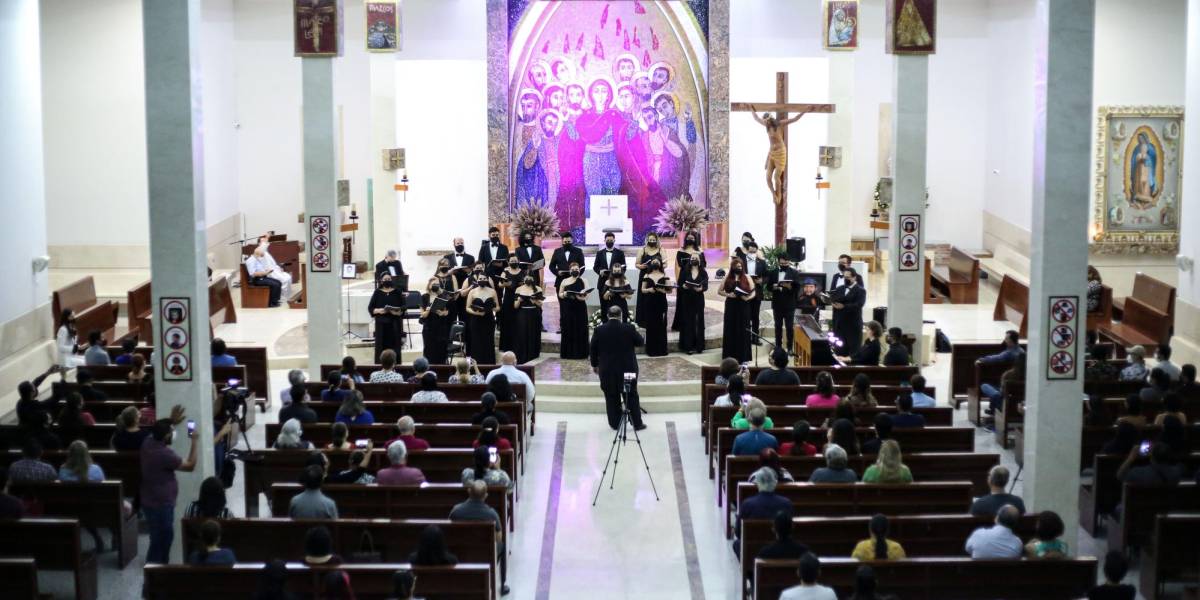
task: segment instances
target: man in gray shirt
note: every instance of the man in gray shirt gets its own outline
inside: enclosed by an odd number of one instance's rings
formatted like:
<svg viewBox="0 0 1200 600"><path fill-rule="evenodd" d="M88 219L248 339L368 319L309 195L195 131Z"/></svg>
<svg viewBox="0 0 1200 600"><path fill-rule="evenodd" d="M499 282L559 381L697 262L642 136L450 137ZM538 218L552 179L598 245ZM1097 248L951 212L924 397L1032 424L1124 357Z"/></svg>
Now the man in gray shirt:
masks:
<svg viewBox="0 0 1200 600"><path fill-rule="evenodd" d="M450 521L488 521L493 522L497 532L497 552L500 558L500 567L502 595L507 595L510 591L506 584L507 568L507 563L504 539L504 533L498 513L486 503L487 493L487 482L476 478L465 485L468 492L468 500L454 506L449 515Z"/></svg>
<svg viewBox="0 0 1200 600"><path fill-rule="evenodd" d="M824 455L828 466L816 469L810 477L810 483L855 483L859 480L854 470L848 467L848 457L846 451L836 444L827 444Z"/></svg>
<svg viewBox="0 0 1200 600"><path fill-rule="evenodd" d="M289 508L289 516L294 519L338 519L338 512L335 502L323 494L320 488L324 478L324 470L318 465L308 465L301 476L301 482L305 490L292 498Z"/></svg>
<svg viewBox="0 0 1200 600"><path fill-rule="evenodd" d="M965 545L965 549L973 559L1006 558L1020 558L1024 549L1022 540L1012 532L1019 520L1020 514L1013 505L1005 505L997 512L995 525L989 528L980 528L974 531L968 539Z"/></svg>

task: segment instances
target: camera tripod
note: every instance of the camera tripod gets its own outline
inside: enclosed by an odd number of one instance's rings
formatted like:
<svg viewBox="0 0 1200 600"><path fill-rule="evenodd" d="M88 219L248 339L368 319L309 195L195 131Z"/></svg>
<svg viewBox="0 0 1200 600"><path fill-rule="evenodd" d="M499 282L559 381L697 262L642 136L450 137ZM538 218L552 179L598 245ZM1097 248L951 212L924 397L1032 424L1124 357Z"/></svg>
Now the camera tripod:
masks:
<svg viewBox="0 0 1200 600"><path fill-rule="evenodd" d="M613 442L594 495L592 506L596 506L610 463L613 467L613 474L610 480L610 491L615 484L616 467L619 462L620 449L627 441L627 433L629 429L630 413L627 402L628 397L632 388L632 382L637 379L626 377L621 395L621 414L617 429L614 433ZM656 500L660 500L640 439L637 428L633 428L633 436L635 440Z"/></svg>

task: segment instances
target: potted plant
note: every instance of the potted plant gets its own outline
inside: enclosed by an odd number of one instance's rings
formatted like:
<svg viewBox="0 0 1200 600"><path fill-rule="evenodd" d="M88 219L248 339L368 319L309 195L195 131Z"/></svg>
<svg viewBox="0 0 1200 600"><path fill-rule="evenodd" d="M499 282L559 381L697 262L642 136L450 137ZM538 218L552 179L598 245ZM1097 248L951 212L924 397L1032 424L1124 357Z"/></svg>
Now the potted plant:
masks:
<svg viewBox="0 0 1200 600"><path fill-rule="evenodd" d="M677 248L682 246L682 239L686 232L693 230L702 230L707 223L707 212L703 207L683 196L667 201L660 210L654 221L654 230L664 237L672 237Z"/></svg>
<svg viewBox="0 0 1200 600"><path fill-rule="evenodd" d="M518 238L525 233L533 234L535 240L542 239L549 240L557 236L560 226L558 216L553 210L535 203L529 203L515 210L510 217L512 225L513 236Z"/></svg>
<svg viewBox="0 0 1200 600"><path fill-rule="evenodd" d="M787 256L787 251L785 246L763 246L761 249L761 254L766 263L766 270L768 274L777 272L779 269L779 261L780 257ZM773 295L769 286L764 286L764 300L771 300Z"/></svg>

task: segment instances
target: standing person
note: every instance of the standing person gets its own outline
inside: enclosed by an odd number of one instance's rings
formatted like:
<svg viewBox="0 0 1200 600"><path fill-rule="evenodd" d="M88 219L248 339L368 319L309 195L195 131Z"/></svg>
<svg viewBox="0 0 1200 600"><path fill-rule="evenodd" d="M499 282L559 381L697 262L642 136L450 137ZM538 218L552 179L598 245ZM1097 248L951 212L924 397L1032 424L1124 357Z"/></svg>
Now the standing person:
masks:
<svg viewBox="0 0 1200 600"><path fill-rule="evenodd" d="M540 246L535 245L533 233L525 232L520 234L519 245L515 252L521 266L529 271L530 275L534 277L537 285L542 286L542 268L533 268L534 264L540 261L544 261L544 255Z"/></svg>
<svg viewBox="0 0 1200 600"><path fill-rule="evenodd" d="M630 424L638 431L646 428L641 418L636 376L638 369L635 347L644 345L645 341L632 324L622 322L620 308L610 307L607 321L596 329L591 341L590 358L593 371L599 375L601 387L604 393L609 424L612 429L618 429L621 416L621 395L624 390L626 373L635 374L635 378L629 383L629 393L625 398L630 417Z"/></svg>
<svg viewBox="0 0 1200 600"><path fill-rule="evenodd" d="M863 325L862 314L862 309L866 301L866 292L858 283L858 277L856 271L852 268L847 268L841 274L844 283L835 289L830 296L832 301L833 312L833 331L837 337L843 341L842 351L846 355L851 355L858 351L861 341Z"/></svg>
<svg viewBox="0 0 1200 600"><path fill-rule="evenodd" d="M544 301L544 290L537 285L535 277L527 273L522 284L513 291L513 308L516 314L513 332L513 350L518 362L524 363L539 357L541 348L542 316L542 305Z"/></svg>
<svg viewBox="0 0 1200 600"><path fill-rule="evenodd" d="M750 279L746 275L741 261L734 258L731 262L730 270L717 293L725 298L722 357L732 357L740 363L749 362L751 358L750 347L750 336L747 330L750 325L750 303L756 295Z"/></svg>
<svg viewBox="0 0 1200 600"><path fill-rule="evenodd" d="M835 289L845 283L844 280L846 271L852 270L852 257L846 254L842 254L838 256L837 265L837 272L834 273L830 281L830 289Z"/></svg>
<svg viewBox="0 0 1200 600"><path fill-rule="evenodd" d="M778 260L778 270L768 274L767 284L773 293L771 304L775 329L775 343L777 348L781 348L790 353L794 347L794 327L795 313L797 306L798 290L797 283L799 276L798 272L791 266L790 258L786 255L781 255ZM785 336L787 344L783 345Z"/></svg>
<svg viewBox="0 0 1200 600"><path fill-rule="evenodd" d="M601 280L605 279L612 271L615 265L620 264L623 269L626 263L626 258L623 251L615 246L615 236L613 232L606 232L604 236L604 247L597 252L592 268Z"/></svg>
<svg viewBox="0 0 1200 600"><path fill-rule="evenodd" d="M169 562L169 555L174 536L175 505L178 493L178 486L175 471L192 472L197 465L197 440L195 434L189 434L190 447L187 459L182 459L170 447L174 437L175 420L170 419L160 419L154 424L150 437L144 441L140 453L140 459L142 475L140 490L141 509L146 519L150 542L146 555L146 563L165 564Z"/></svg>
<svg viewBox="0 0 1200 600"><path fill-rule="evenodd" d="M744 262L746 254L745 249L752 243L756 241L752 234L748 231L742 233L741 240L741 245L737 247L733 250L733 256Z"/></svg>
<svg viewBox="0 0 1200 600"><path fill-rule="evenodd" d="M379 362L380 356L384 350L391 350L397 353L402 352L403 334L401 329L402 317L405 305L405 298L403 293L395 287L393 278L389 272L385 270L379 279L379 286L373 293L368 305L368 312L374 320L375 328L374 354L375 362Z"/></svg>
<svg viewBox="0 0 1200 600"><path fill-rule="evenodd" d="M477 274L467 298L466 310L467 318L467 354L479 364L496 364L495 331L495 316L498 309L499 301L488 277L484 274Z"/></svg>
<svg viewBox="0 0 1200 600"><path fill-rule="evenodd" d="M389 274L393 279L399 278L405 275L402 264L395 249L389 249L386 253L385 257L375 265L375 277L377 281L385 273Z"/></svg>
<svg viewBox="0 0 1200 600"><path fill-rule="evenodd" d="M626 269L624 262L613 263L607 274L598 281L597 291L600 295L600 305L602 314L607 314L608 307L615 306L619 307L622 311L624 321L630 321L628 299L634 296L634 290L625 275Z"/></svg>
<svg viewBox="0 0 1200 600"><path fill-rule="evenodd" d="M488 275L492 277L497 277L500 273L503 267L494 263L498 261L506 262L510 255L509 248L501 242L500 229L495 226L490 226L488 232L488 238L482 242L478 255L478 261L485 264L485 269Z"/></svg>
<svg viewBox="0 0 1200 600"><path fill-rule="evenodd" d="M518 308L515 295L516 289L521 286L526 276L526 271L520 267L517 257L511 254L506 258L507 264L505 269L499 272L498 276L493 278L500 297L500 309L498 314L499 324L499 351L510 351L514 348L516 333Z"/></svg>
<svg viewBox="0 0 1200 600"><path fill-rule="evenodd" d="M657 260L650 260L641 282L641 299L638 306L642 326L646 329L646 352L648 356L667 356L667 295L669 291L670 280L663 272L661 262Z"/></svg>
<svg viewBox="0 0 1200 600"><path fill-rule="evenodd" d="M447 267L445 275L453 278L455 285L453 289L457 291L463 289L476 261L472 255L465 253L465 246L462 237L453 238L454 251L443 256L442 259L446 261ZM452 321L464 319L465 292L461 292L458 296L454 297L451 306ZM442 276L441 271L438 276Z"/></svg>
<svg viewBox="0 0 1200 600"><path fill-rule="evenodd" d="M637 295L635 311L635 322L643 326L643 312L641 307L643 298L642 284L646 271L650 265L651 261L657 260L660 265L664 262L659 243L659 239L656 233L651 232L646 235L644 247L639 251L635 260L635 266L639 271L637 285Z"/></svg>
<svg viewBox="0 0 1200 600"><path fill-rule="evenodd" d="M760 322L760 316L763 291L763 279L766 274L766 262L758 254L758 245L752 242L746 250L746 256L744 260L744 272L750 280L753 286L754 296L748 300L749 325L754 334L750 338L751 343L755 345L762 345L759 336L761 331Z"/></svg>
<svg viewBox="0 0 1200 600"><path fill-rule="evenodd" d="M435 277L427 282L426 291L422 296L422 310L420 314L420 321L422 325L423 354L431 364L445 364L447 360L447 350L449 343L449 334L451 326L450 306L448 302L440 309L434 309L434 301L439 298L445 299L448 294L444 293L441 281Z"/></svg>
<svg viewBox="0 0 1200 600"><path fill-rule="evenodd" d="M683 267L679 275L675 318L679 325L680 336L679 341L680 350L690 355L704 351L705 337L704 311L705 307L704 293L708 290L708 275L701 258L704 254L696 253Z"/></svg>
<svg viewBox="0 0 1200 600"><path fill-rule="evenodd" d="M700 271L706 271L707 260L700 246L700 237L697 231L687 231L685 235L682 248L675 254L674 276L677 281L682 279L683 272L689 270L693 259L699 262ZM677 306L671 325L671 330L682 332L681 316Z"/></svg>
<svg viewBox="0 0 1200 600"><path fill-rule="evenodd" d="M560 328L561 334L560 357L564 359L579 359L587 357L588 341L588 319L586 303L585 283L580 272L581 261L572 261L567 265L567 276L557 283L560 309Z"/></svg>
<svg viewBox="0 0 1200 600"><path fill-rule="evenodd" d="M582 250L573 245L573 234L569 231L564 231L561 235L562 245L553 252L549 265L550 270L555 276L555 286L556 290L561 288L563 281L569 277L573 263L576 267L585 264L584 256Z"/></svg>

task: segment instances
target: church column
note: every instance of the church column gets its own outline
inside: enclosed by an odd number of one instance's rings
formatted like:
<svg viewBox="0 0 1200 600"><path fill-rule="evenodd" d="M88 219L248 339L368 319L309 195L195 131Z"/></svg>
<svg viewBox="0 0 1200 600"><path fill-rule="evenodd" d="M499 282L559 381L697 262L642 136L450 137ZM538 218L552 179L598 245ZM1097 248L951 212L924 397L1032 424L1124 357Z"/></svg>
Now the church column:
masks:
<svg viewBox="0 0 1200 600"><path fill-rule="evenodd" d="M1039 0L1035 25L1034 150L1031 272L1026 387L1024 486L1026 503L1032 511L1054 510L1067 526L1063 539L1073 543L1077 539L1079 471L1082 417L1081 404L1083 377L1082 332L1086 295L1085 273L1088 261L1087 245L1095 16L1095 0Z"/></svg>
<svg viewBox="0 0 1200 600"><path fill-rule="evenodd" d="M343 310L340 274L342 261L338 211L336 204L336 168L333 84L333 59L326 57L304 57L302 61L302 99L304 188L308 262L307 286L308 346L310 378L319 380L321 364L339 364L344 353L341 341ZM312 231L314 218L327 217L328 266L326 270L313 259L319 250L313 243L319 232Z"/></svg>
<svg viewBox="0 0 1200 600"><path fill-rule="evenodd" d="M206 241L201 112L199 86L200 0L142 0L144 42L146 131L152 293L154 308L156 412L160 418L170 415L173 404L185 407L188 420L196 421L197 467L192 473L177 473L178 493L175 509L177 523L191 500L197 497L201 480L214 474L209 317L206 265ZM190 445L185 426L177 426L173 450L186 459ZM176 534L171 553L173 563L181 559L181 535ZM178 348L161 343L169 335L185 341ZM182 331L181 339L171 335Z"/></svg>
<svg viewBox="0 0 1200 600"><path fill-rule="evenodd" d="M1180 243L1179 255L1185 258L1179 268L1176 310L1175 335L1172 341L1173 362L1180 364L1200 362L1200 277L1197 273L1197 261L1200 257L1200 192L1194 184L1184 186L1181 206ZM1189 0L1187 15L1187 55L1185 115L1200 115L1200 0ZM1200 173L1200 118L1185 119L1183 171L1186 177Z"/></svg>
<svg viewBox="0 0 1200 600"><path fill-rule="evenodd" d="M399 242L398 197L394 187L399 177L399 171L384 170L381 150L396 148L395 85L396 55L391 53L369 55L370 101L371 152L368 156L373 160L372 175L372 207L369 221L373 234L373 257L375 261L381 260L389 249L404 250L415 254L416 247L402 248Z"/></svg>
<svg viewBox="0 0 1200 600"><path fill-rule="evenodd" d="M893 79L894 98L892 159L894 183L890 233L888 243L888 327L899 327L907 334L915 335L914 358L921 356L925 269L924 259L925 200L927 151L928 55L896 55Z"/></svg>
<svg viewBox="0 0 1200 600"><path fill-rule="evenodd" d="M821 259L831 259L850 250L852 223L853 219L863 217L853 212L853 155L854 57L852 52L833 52L829 59L829 101L841 109L829 116L828 145L841 149L841 167L821 169L831 188L821 191L826 204L826 237L823 257L817 254L820 249L810 247L808 264L819 268Z"/></svg>

